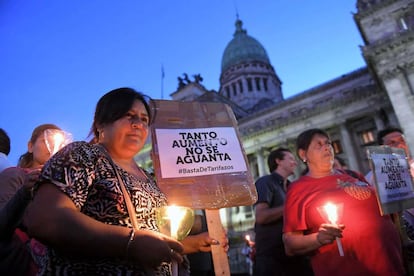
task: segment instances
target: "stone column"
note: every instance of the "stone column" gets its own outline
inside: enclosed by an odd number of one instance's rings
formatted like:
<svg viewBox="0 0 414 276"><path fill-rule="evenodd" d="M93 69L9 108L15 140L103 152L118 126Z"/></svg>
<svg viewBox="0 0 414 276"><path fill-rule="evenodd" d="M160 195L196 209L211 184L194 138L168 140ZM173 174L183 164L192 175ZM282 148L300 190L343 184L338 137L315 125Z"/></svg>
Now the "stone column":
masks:
<svg viewBox="0 0 414 276"><path fill-rule="evenodd" d="M265 164L263 152L263 148L259 148L256 153L257 162L258 166L258 170L259 176L262 176L267 174L267 172Z"/></svg>
<svg viewBox="0 0 414 276"><path fill-rule="evenodd" d="M409 92L408 85L404 83L397 78L386 80L384 82L387 91L400 125L403 130L408 143L410 148L412 154L414 150L414 99L413 95Z"/></svg>
<svg viewBox="0 0 414 276"><path fill-rule="evenodd" d="M354 169L358 168L358 162L357 162L355 153L348 130L345 124L346 123L341 123L340 126L341 142L343 149L346 154L348 158L348 165L350 169Z"/></svg>

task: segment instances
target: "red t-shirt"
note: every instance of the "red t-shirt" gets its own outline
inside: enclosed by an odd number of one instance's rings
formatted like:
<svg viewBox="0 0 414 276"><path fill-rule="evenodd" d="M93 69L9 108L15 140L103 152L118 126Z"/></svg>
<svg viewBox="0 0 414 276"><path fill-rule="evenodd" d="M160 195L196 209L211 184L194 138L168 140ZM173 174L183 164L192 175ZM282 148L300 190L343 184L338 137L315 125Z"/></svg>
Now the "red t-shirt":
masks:
<svg viewBox="0 0 414 276"><path fill-rule="evenodd" d="M346 225L341 240L345 256L340 256L336 242L321 247L312 254L311 259L312 265L315 275L404 275L401 244L397 229L388 215L381 217L374 190L366 184L346 174L337 173L337 174L316 179L305 175L289 186L284 210L284 232L304 231L305 234L317 232L321 223L329 223L328 219L320 209L329 201L339 207L337 223Z"/></svg>

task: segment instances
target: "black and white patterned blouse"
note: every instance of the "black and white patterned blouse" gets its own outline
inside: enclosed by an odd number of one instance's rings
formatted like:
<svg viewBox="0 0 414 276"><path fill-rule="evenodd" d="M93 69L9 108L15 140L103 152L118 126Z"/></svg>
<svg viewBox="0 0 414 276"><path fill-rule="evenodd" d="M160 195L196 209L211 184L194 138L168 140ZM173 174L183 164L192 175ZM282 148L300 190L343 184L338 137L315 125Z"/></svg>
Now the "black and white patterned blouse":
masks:
<svg viewBox="0 0 414 276"><path fill-rule="evenodd" d="M70 198L81 212L99 221L113 225L119 225L132 228L126 205L115 172L102 147L84 142L75 142L70 144L57 153L45 164L39 183L50 182L54 184ZM61 255L52 248L47 248L45 256L36 256L41 266L41 274L51 275L146 275L144 270L139 264L133 265L120 259L99 259L89 260L70 258ZM117 166L116 167L126 186L135 209L137 219L140 229L159 231L156 222L156 208L166 205L167 201L165 196L151 178L139 179ZM154 275L170 275L170 266L166 264L158 268Z"/></svg>

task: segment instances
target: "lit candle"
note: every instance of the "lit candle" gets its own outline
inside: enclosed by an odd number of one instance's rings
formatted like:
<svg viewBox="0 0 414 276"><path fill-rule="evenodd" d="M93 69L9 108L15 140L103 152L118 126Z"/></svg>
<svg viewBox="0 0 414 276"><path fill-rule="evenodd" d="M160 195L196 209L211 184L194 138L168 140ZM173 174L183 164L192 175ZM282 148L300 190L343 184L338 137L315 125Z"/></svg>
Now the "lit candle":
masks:
<svg viewBox="0 0 414 276"><path fill-rule="evenodd" d="M53 144L53 149L51 153L51 155L54 155L62 146L64 144L65 138L62 132L58 131L60 132L56 132L53 134L53 138L52 138L54 143Z"/></svg>
<svg viewBox="0 0 414 276"><path fill-rule="evenodd" d="M72 140L70 134L66 132L60 130L54 129L48 129L44 131L45 144L51 156L55 154L57 152L64 146Z"/></svg>
<svg viewBox="0 0 414 276"><path fill-rule="evenodd" d="M336 205L331 203L327 203L324 207L324 211L325 211L331 224L333 224L337 226L338 214L337 207ZM336 240L340 256L344 256L344 253L341 241L339 237L336 237Z"/></svg>
<svg viewBox="0 0 414 276"><path fill-rule="evenodd" d="M246 234L248 235L245 235L246 242L247 240L250 244L251 238L250 240L250 235Z"/></svg>
<svg viewBox="0 0 414 276"><path fill-rule="evenodd" d="M168 218L170 222L170 236L173 238L178 240L178 230L186 214L186 210L181 207L175 206L168 206L167 213ZM178 265L176 261L172 260L172 276L178 276Z"/></svg>
<svg viewBox="0 0 414 276"><path fill-rule="evenodd" d="M170 236L173 238L178 240L178 230L182 221L184 218L186 214L186 210L181 207L175 206L168 206L167 214L168 218L170 221Z"/></svg>

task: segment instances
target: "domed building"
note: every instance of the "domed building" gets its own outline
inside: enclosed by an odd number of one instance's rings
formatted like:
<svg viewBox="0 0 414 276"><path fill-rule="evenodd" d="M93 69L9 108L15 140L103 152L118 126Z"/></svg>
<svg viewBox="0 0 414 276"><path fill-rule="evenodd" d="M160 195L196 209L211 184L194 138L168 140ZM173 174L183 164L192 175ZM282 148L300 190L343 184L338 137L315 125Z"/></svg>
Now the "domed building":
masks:
<svg viewBox="0 0 414 276"><path fill-rule="evenodd" d="M233 39L229 42L224 51L221 64L221 70L219 94L235 102L249 113L253 113L267 107L271 106L280 101L283 100L281 82L270 62L269 58L264 47L254 38L248 35L246 30L242 28L242 21L237 19L236 24L236 28Z"/></svg>

